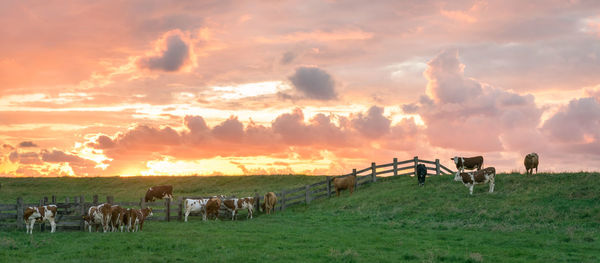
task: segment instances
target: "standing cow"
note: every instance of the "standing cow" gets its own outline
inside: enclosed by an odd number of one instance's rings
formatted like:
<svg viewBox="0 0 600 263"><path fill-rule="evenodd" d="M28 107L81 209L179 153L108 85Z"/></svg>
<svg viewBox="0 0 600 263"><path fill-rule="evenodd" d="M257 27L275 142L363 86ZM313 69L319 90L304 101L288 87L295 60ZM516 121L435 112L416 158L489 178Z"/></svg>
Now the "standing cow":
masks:
<svg viewBox="0 0 600 263"><path fill-rule="evenodd" d="M263 212L266 212L266 214L271 214L271 211L275 212L275 206L277 202L277 198L274 192L268 192L268 193L264 195L264 201L262 205L262 208Z"/></svg>
<svg viewBox="0 0 600 263"><path fill-rule="evenodd" d="M476 171L472 172L464 173L457 174L455 177L455 181L459 181L463 183L467 187L469 188L470 195L472 195L474 185L480 184L484 184L489 183L489 192L491 193L494 191L496 171L494 167L488 167L481 170Z"/></svg>
<svg viewBox="0 0 600 263"><path fill-rule="evenodd" d="M156 199L161 199L167 197L172 199L173 197L172 193L173 191L173 186L171 185L162 185L160 186L156 186L150 187L147 191L144 199L146 203L147 202L153 201Z"/></svg>
<svg viewBox="0 0 600 263"><path fill-rule="evenodd" d="M427 169L425 165L423 164L418 164L417 167L417 173L418 181L420 186L424 186L425 182L425 180L427 173Z"/></svg>
<svg viewBox="0 0 600 263"><path fill-rule="evenodd" d="M537 171L539 162L539 158L538 154L534 152L534 153L527 154L524 160L525 170L526 168L526 174L533 174L533 169L535 168L537 175Z"/></svg>
<svg viewBox="0 0 600 263"><path fill-rule="evenodd" d="M449 159L453 160L456 166L457 170L457 175L464 172L465 169L470 169L468 170L477 169L478 172L483 166L483 160L484 160L482 156L468 157L459 157L457 156Z"/></svg>
<svg viewBox="0 0 600 263"><path fill-rule="evenodd" d="M353 192L356 182L356 175L348 175L350 176L342 177L337 177L333 179L333 183L336 191L336 195L339 197L341 189L342 190L348 189L351 196Z"/></svg>
<svg viewBox="0 0 600 263"><path fill-rule="evenodd" d="M33 207L29 207L25 209L23 217L26 225L26 230L28 234L32 234L33 229L35 221L42 222L46 220L50 222L51 226L51 233L55 233L56 229L55 217L57 213L57 205L45 205L43 206Z"/></svg>

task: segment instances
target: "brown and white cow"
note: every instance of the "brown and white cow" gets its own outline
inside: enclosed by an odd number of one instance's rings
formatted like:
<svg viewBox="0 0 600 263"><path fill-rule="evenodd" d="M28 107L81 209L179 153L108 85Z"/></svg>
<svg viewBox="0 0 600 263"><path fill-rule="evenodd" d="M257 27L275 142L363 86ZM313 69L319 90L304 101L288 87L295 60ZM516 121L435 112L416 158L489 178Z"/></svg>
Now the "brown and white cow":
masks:
<svg viewBox="0 0 600 263"><path fill-rule="evenodd" d="M201 199L185 199L184 203L185 207L185 217L184 221L186 222L188 221L188 217L191 212L199 212L203 215L203 220L206 221L207 219L207 213L206 206L207 202L211 199L205 198Z"/></svg>
<svg viewBox="0 0 600 263"><path fill-rule="evenodd" d="M145 219L152 216L153 215L152 210L151 208L147 208L139 209L132 208L127 210L127 218L128 222L127 227L128 231L134 232L143 230L143 226Z"/></svg>
<svg viewBox="0 0 600 263"><path fill-rule="evenodd" d="M237 210L243 209L247 209L248 210L248 214L247 218L253 218L253 214L254 206L255 199L252 197L248 197L244 198L236 198L223 200L223 204L228 210L232 212L232 220L235 220L236 216Z"/></svg>
<svg viewBox="0 0 600 263"><path fill-rule="evenodd" d="M206 216L210 215L214 215L215 220L217 219L219 215L219 211L222 203L222 200L218 197L213 197L209 199L206 204Z"/></svg>
<svg viewBox="0 0 600 263"><path fill-rule="evenodd" d="M476 169L479 171L483 166L483 162L484 160L482 156L468 157L456 157L458 156L449 159L453 160L456 166L457 170L457 174L463 173L465 169L467 169L471 170Z"/></svg>
<svg viewBox="0 0 600 263"><path fill-rule="evenodd" d="M534 153L527 154L524 160L524 164L526 169L526 174L533 174L533 169L535 168L537 175L537 171L539 162L539 158L538 154L534 152Z"/></svg>
<svg viewBox="0 0 600 263"><path fill-rule="evenodd" d="M126 219L126 209L118 205L114 205L112 206L111 207L111 216L110 223L111 231L116 233L119 229L121 233L122 232L125 225Z"/></svg>
<svg viewBox="0 0 600 263"><path fill-rule="evenodd" d="M350 176L342 177L337 177L333 179L333 183L336 191L337 196L339 197L341 189L342 190L348 189L351 196L353 192L356 182L356 175L348 175Z"/></svg>
<svg viewBox="0 0 600 263"><path fill-rule="evenodd" d="M494 167L488 167L481 170L465 173L460 173L460 175L457 174L455 177L455 181L461 181L465 186L469 188L470 195L474 194L473 193L473 189L474 185L483 184L489 183L489 192L492 193L494 189L496 171Z"/></svg>
<svg viewBox="0 0 600 263"><path fill-rule="evenodd" d="M156 199L161 199L167 197L172 199L173 197L172 193L173 189L172 185L162 185L160 186L154 186L149 188L146 193L145 198L145 202L152 202Z"/></svg>
<svg viewBox="0 0 600 263"><path fill-rule="evenodd" d="M45 205L43 206L33 207L29 207L25 209L23 218L25 222L26 226L26 230L28 234L32 234L33 227L36 221L41 222L45 221L49 221L51 226L51 233L54 233L56 230L56 226L55 219L57 212L57 205Z"/></svg>
<svg viewBox="0 0 600 263"><path fill-rule="evenodd" d="M92 233L92 226L95 226L95 230L96 232L98 231L98 227L101 226L101 222L96 220L96 213L98 213L97 208L97 206L92 206L88 209L88 213L87 215L83 215L83 219L85 224L85 228L88 228L90 233L91 231Z"/></svg>
<svg viewBox="0 0 600 263"><path fill-rule="evenodd" d="M268 193L264 195L264 201L262 205L262 210L268 214L275 211L275 209L274 209L277 202L277 198L274 192L268 192Z"/></svg>

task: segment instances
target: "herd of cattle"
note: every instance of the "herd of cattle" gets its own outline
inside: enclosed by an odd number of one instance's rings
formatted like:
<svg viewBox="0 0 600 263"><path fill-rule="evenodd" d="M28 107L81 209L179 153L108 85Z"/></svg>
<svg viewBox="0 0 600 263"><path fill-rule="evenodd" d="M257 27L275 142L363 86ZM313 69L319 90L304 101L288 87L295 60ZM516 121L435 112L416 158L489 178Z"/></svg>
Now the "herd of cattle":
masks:
<svg viewBox="0 0 600 263"><path fill-rule="evenodd" d="M152 209L148 207L140 209L132 208L125 208L118 205L112 205L108 203L104 203L97 206L90 206L87 215L82 215L86 227L91 233L94 226L96 232L101 226L104 232L112 232L121 231L134 232L142 230L145 219L152 216ZM248 218L253 218L256 201L254 197L238 198L226 198L222 196L214 196L210 198L190 199L184 199L185 211L185 222L189 221L188 216L193 212L198 212L202 214L202 218L205 222L210 215L217 219L221 208L227 209L231 214L232 220L236 220L238 210L248 210ZM474 157L452 157L457 169L454 180L462 182L469 190L471 196L475 185L489 183L489 192L493 192L494 188L496 171L494 167L483 168L483 156ZM46 221L50 223L52 233L56 231L56 225L55 218L57 214L57 205L45 205L36 207L28 207L24 212L24 218L27 233L32 234L34 223ZM147 191L144 200L150 202L164 198L172 198L173 187L168 185L150 187ZM348 190L352 196L356 182L356 174L344 177L336 177L332 181L338 197L341 190ZM263 196L262 211L271 214L277 203L277 197L274 192L269 192ZM533 174L533 168L538 169L539 157L536 153L530 153L525 158L524 163L527 174ZM419 164L416 170L419 185L424 186L427 171L425 165ZM469 172L464 172L465 169L477 171Z"/></svg>

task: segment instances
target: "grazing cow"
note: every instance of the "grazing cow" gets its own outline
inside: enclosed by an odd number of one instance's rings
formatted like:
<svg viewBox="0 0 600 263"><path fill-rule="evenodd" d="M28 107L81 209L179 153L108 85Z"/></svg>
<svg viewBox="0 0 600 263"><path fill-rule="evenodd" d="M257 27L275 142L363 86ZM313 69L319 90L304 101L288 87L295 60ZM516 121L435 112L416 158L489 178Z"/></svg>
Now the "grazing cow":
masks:
<svg viewBox="0 0 600 263"><path fill-rule="evenodd" d="M469 188L470 195L472 195L474 185L480 184L484 184L489 183L489 192L492 193L494 189L496 172L494 167L488 167L481 170L465 173L460 173L460 175L457 174L455 177L455 181L461 181L465 186Z"/></svg>
<svg viewBox="0 0 600 263"><path fill-rule="evenodd" d="M41 222L46 220L50 222L51 228L51 233L54 233L56 230L56 226L55 219L57 212L57 205L45 205L43 206L33 207L29 207L25 209L23 217L26 225L26 230L28 234L32 234L33 228L36 221Z"/></svg>
<svg viewBox="0 0 600 263"><path fill-rule="evenodd" d="M187 222L188 217L191 212L201 212L203 217L203 220L206 221L206 216L207 212L206 210L206 206L207 202L211 199L185 199L185 220L183 221Z"/></svg>
<svg viewBox="0 0 600 263"><path fill-rule="evenodd" d="M418 182L420 186L424 186L427 173L427 169L425 165L423 164L418 164L417 167L417 172Z"/></svg>
<svg viewBox="0 0 600 263"><path fill-rule="evenodd" d="M453 160L456 166L457 170L457 175L464 172L465 169L470 169L468 170L477 169L479 172L483 166L483 157L481 156L477 156L473 157L469 157L471 158L463 157L454 157L449 159Z"/></svg>
<svg viewBox="0 0 600 263"><path fill-rule="evenodd" d="M123 228L125 224L126 220L125 222L126 209L121 207L117 205L113 205L112 207L111 205L111 215L110 224L112 232L117 232L120 228L120 232L123 232Z"/></svg>
<svg viewBox="0 0 600 263"><path fill-rule="evenodd" d="M92 232L92 226L95 226L95 230L97 233L98 229L98 228L101 224L101 223L100 219L95 219L97 218L96 214L98 213L97 206L92 206L88 209L88 213L87 215L83 215L83 217L85 224L85 228L89 228L89 232ZM99 215L98 218L100 218Z"/></svg>
<svg viewBox="0 0 600 263"><path fill-rule="evenodd" d="M534 152L534 153L527 154L524 160L524 164L526 169L526 174L533 174L533 168L537 169L536 170L536 175L537 173L537 171L539 162L539 158L538 154Z"/></svg>
<svg viewBox="0 0 600 263"><path fill-rule="evenodd" d="M172 199L173 197L172 195L173 189L172 185L163 185L161 186L154 186L149 188L146 193L145 198L145 202L148 202L152 201L152 203L155 199L161 199L167 197Z"/></svg>
<svg viewBox="0 0 600 263"><path fill-rule="evenodd" d="M215 216L215 220L218 218L219 212L222 202L223 201L219 198L217 197L213 197L207 201L205 209L206 209L206 215L213 215Z"/></svg>
<svg viewBox="0 0 600 263"><path fill-rule="evenodd" d="M268 214L275 211L275 206L277 202L277 198L274 192L268 192L268 193L264 195L264 201L262 205L262 210Z"/></svg>
<svg viewBox="0 0 600 263"><path fill-rule="evenodd" d="M127 209L127 228L128 232L134 232L143 230L143 225L146 218L153 216L152 209L150 208L146 208L140 209L130 208L132 209Z"/></svg>
<svg viewBox="0 0 600 263"><path fill-rule="evenodd" d="M339 197L341 189L342 190L349 189L350 195L353 193L356 181L356 175L348 175L350 176L342 177L337 177L333 179L333 183L336 191L337 196Z"/></svg>
<svg viewBox="0 0 600 263"><path fill-rule="evenodd" d="M242 209L246 209L248 210L248 214L247 218L253 218L254 203L255 201L253 197L247 197L245 198L236 198L224 200L223 203L228 210L232 212L232 220L235 220L236 216L237 210Z"/></svg>

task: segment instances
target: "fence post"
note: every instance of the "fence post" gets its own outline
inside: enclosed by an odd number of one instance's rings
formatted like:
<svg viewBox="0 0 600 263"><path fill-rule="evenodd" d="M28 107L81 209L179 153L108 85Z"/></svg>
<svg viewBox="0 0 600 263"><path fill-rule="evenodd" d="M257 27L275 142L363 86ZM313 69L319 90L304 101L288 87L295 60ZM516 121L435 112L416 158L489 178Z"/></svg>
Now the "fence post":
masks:
<svg viewBox="0 0 600 263"><path fill-rule="evenodd" d="M398 166L397 158L393 158L393 168L394 176L397 176L398 174L397 166Z"/></svg>
<svg viewBox="0 0 600 263"><path fill-rule="evenodd" d="M326 177L327 181L327 197L330 198L331 198L331 177L329 176Z"/></svg>
<svg viewBox="0 0 600 263"><path fill-rule="evenodd" d="M93 202L92 202L94 206L98 205L98 195L97 194L93 196Z"/></svg>
<svg viewBox="0 0 600 263"><path fill-rule="evenodd" d="M56 199L55 195L52 195L51 200L52 198L52 203L51 201L52 204L56 204Z"/></svg>
<svg viewBox="0 0 600 263"><path fill-rule="evenodd" d="M39 206L41 206L45 205L46 202L44 201L48 199L47 198L46 196L44 199L39 200ZM40 225L40 231L43 232L44 232L45 228L45 224L43 220L42 223Z"/></svg>
<svg viewBox="0 0 600 263"><path fill-rule="evenodd" d="M24 212L23 201L22 197L18 197L17 200L17 219L16 217L17 226L20 230L23 227L24 223L23 216Z"/></svg>
<svg viewBox="0 0 600 263"><path fill-rule="evenodd" d="M281 199L282 199L281 202L281 210L284 211L286 206L284 205L286 205L285 202L286 204L285 190L282 190L281 195L282 196Z"/></svg>
<svg viewBox="0 0 600 263"><path fill-rule="evenodd" d="M440 169L440 164L439 159L435 159L436 167L436 175L440 175L441 174Z"/></svg>
<svg viewBox="0 0 600 263"><path fill-rule="evenodd" d="M112 196L108 196L106 197L107 199L107 203L111 204L112 205L114 201L114 197Z"/></svg>
<svg viewBox="0 0 600 263"><path fill-rule="evenodd" d="M183 212L183 201L184 199L180 196L178 199L178 221L182 221L183 220L182 216Z"/></svg>
<svg viewBox="0 0 600 263"><path fill-rule="evenodd" d="M254 195L255 201L255 211L259 212L260 210L260 196L257 191L256 193L255 191L255 197Z"/></svg>
<svg viewBox="0 0 600 263"><path fill-rule="evenodd" d="M356 170L354 167L352 174L355 178L355 189L359 188L358 187L358 180Z"/></svg>
<svg viewBox="0 0 600 263"><path fill-rule="evenodd" d="M67 195L67 197L65 197L65 203L68 204L70 203L70 199Z"/></svg>
<svg viewBox="0 0 600 263"><path fill-rule="evenodd" d="M414 159L414 176L417 176L417 167L418 163L419 159L418 161L418 156L415 156Z"/></svg>
<svg viewBox="0 0 600 263"><path fill-rule="evenodd" d="M371 165L372 177L372 182L376 182L376 163L374 162L373 161Z"/></svg>
<svg viewBox="0 0 600 263"><path fill-rule="evenodd" d="M140 208L142 209L146 208L146 204L144 198L141 198L140 201Z"/></svg>
<svg viewBox="0 0 600 263"><path fill-rule="evenodd" d="M165 218L166 216L165 220L168 222L170 222L170 207L171 199L169 198L165 198Z"/></svg>
<svg viewBox="0 0 600 263"><path fill-rule="evenodd" d="M81 218L80 227L82 231L85 231L85 226L84 222L83 217L85 214L85 199L83 195L82 194L79 198L79 205Z"/></svg>
<svg viewBox="0 0 600 263"><path fill-rule="evenodd" d="M305 202L307 205L310 204L310 185L306 185L305 188Z"/></svg>

